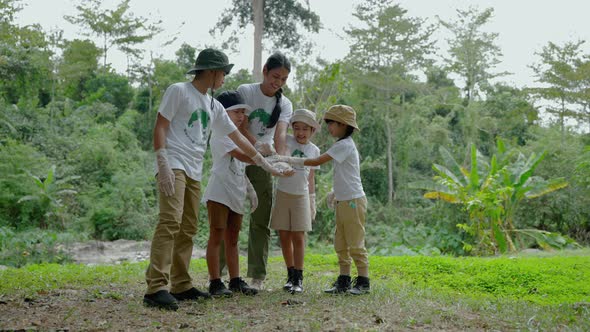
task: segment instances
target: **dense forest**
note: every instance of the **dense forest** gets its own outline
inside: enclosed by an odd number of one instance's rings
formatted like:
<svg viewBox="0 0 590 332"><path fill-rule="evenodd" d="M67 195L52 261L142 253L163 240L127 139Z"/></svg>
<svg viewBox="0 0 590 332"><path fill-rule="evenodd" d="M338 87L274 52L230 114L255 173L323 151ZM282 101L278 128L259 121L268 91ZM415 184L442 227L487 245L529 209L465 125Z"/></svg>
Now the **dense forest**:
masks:
<svg viewBox="0 0 590 332"><path fill-rule="evenodd" d="M349 104L357 111L361 132L354 137L361 155L361 175L370 204L367 217L367 248L379 255L420 254L485 255L531 248L563 248L590 244L590 55L583 52L584 39L558 44L548 41L541 49L529 51L537 85L519 88L502 83L503 73L495 71L503 57L497 43L497 34L484 32L484 28L493 18L493 9L470 8L457 10L456 20L431 22L408 15L406 10L390 1L367 0L358 6L354 15L362 24L342 31L351 42L350 53L334 62L300 56L305 50L297 39L284 44L282 51L293 59L294 68L285 93L297 108L308 108L321 116L332 103ZM17 266L29 262L67 260L60 250L61 244L83 240L150 239L157 219L152 131L160 98L171 83L188 80L184 73L193 64L199 49L185 43L176 51L176 59L155 58L140 46L162 31L159 23L131 15L127 0L113 10L102 9L100 0L82 2L67 20L87 30L88 38L66 40L61 31L44 31L39 25L19 26L15 20L23 6L16 0L0 0L0 264ZM326 207L325 197L331 188L332 174L329 165L317 172L318 216L308 240L311 247L330 244L334 225L333 212ZM116 72L108 62L108 52L116 47L131 59L125 73ZM226 77L224 91L255 80L248 70L239 70ZM436 28L450 31L444 59L432 35ZM207 237L206 208L202 208L197 245L203 245ZM313 138L323 152L333 143L324 129ZM203 169L210 169L210 154Z"/></svg>

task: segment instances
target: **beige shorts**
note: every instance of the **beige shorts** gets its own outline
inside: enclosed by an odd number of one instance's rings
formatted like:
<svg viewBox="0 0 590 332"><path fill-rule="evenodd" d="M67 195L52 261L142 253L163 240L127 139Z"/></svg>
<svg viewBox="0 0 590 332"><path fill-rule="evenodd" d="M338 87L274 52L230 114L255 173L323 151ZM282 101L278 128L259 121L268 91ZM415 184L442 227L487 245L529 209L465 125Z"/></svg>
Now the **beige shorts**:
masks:
<svg viewBox="0 0 590 332"><path fill-rule="evenodd" d="M312 230L310 204L308 195L294 195L277 190L274 204L271 216L271 223L270 227L275 230L298 231L303 231L307 232Z"/></svg>

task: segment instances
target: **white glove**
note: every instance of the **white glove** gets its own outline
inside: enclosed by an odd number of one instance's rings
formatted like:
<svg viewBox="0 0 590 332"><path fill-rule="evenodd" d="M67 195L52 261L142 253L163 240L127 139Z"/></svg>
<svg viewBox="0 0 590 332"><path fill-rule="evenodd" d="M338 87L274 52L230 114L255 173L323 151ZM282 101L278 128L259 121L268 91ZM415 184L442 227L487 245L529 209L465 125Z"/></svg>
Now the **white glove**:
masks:
<svg viewBox="0 0 590 332"><path fill-rule="evenodd" d="M290 165L300 167L304 167L305 158L296 157L282 156L283 155L276 157L277 161L289 163Z"/></svg>
<svg viewBox="0 0 590 332"><path fill-rule="evenodd" d="M264 157L276 154L276 152L274 148L271 144L265 142L257 141L254 146L257 151L261 153Z"/></svg>
<svg viewBox="0 0 590 332"><path fill-rule="evenodd" d="M333 190L329 192L326 197L326 200L328 208L332 210L335 208L335 195Z"/></svg>
<svg viewBox="0 0 590 332"><path fill-rule="evenodd" d="M267 161L264 158L260 153L258 153L254 156L250 158L255 162L255 164L258 166L275 176L280 176L280 177L284 176L284 174L274 167Z"/></svg>
<svg viewBox="0 0 590 332"><path fill-rule="evenodd" d="M164 147L156 151L156 157L158 170L157 179L159 190L162 193L166 196L170 196L174 195L175 191L174 184L175 180L175 176L168 162L167 151Z"/></svg>
<svg viewBox="0 0 590 332"><path fill-rule="evenodd" d="M251 208L251 212L255 211L258 205L258 199L257 195L253 186L247 177L244 178L246 178L247 192L247 196L250 201Z"/></svg>
<svg viewBox="0 0 590 332"><path fill-rule="evenodd" d="M310 205L311 217L312 221L315 221L317 211L316 210L316 194L314 193L310 193L309 196Z"/></svg>

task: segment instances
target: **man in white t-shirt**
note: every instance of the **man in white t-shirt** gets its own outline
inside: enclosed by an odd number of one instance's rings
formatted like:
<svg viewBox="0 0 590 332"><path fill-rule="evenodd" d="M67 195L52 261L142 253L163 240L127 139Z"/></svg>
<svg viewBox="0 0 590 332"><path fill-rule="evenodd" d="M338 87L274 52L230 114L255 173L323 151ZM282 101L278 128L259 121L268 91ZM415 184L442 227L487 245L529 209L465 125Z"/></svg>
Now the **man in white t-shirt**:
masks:
<svg viewBox="0 0 590 332"><path fill-rule="evenodd" d="M205 49L199 53L194 67L187 74L195 74L193 81L173 84L167 89L160 105L154 131L154 146L157 164L157 180L159 191L159 221L155 231L151 247L150 260L146 273L147 290L143 300L145 305L172 310L178 309L177 301L190 300L209 297L208 293L200 291L194 287L188 271L193 247L193 238L197 230L198 215L203 158L209 134L213 132L219 135L226 135L237 145L259 166L275 175L283 175L272 167L240 133L228 117L222 105L207 94L209 89L213 90L222 86L225 75L229 73L233 66L223 52L212 49Z"/></svg>

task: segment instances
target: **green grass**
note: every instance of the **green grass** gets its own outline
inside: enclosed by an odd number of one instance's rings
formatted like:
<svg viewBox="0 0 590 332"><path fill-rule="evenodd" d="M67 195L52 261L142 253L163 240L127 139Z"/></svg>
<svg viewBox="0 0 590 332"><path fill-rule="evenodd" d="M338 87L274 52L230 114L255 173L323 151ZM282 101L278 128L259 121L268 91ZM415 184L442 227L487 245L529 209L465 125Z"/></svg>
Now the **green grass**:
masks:
<svg viewBox="0 0 590 332"><path fill-rule="evenodd" d="M184 314L155 312L163 319L144 320L155 311L141 307L146 262L111 266L95 266L44 264L0 271L0 300L7 299L15 303L30 301L54 301L51 294L61 294L66 290L84 294L85 302L123 307L126 327L154 329L160 327L170 329L192 327L194 323L212 324L221 330L276 329L305 330L383 330L412 328L464 330L499 329L590 330L590 249L533 256L481 258L425 257L370 257L372 290L370 295L357 297L324 295L321 290L331 284L337 275L337 260L335 255L307 254L303 296L295 297L280 291L285 272L281 256L269 259L270 272L266 285L273 289L253 298L243 296L184 307ZM197 286L203 287L206 281L206 265L203 259L192 261L191 270ZM74 306L57 314L63 315L62 322L75 321L82 313ZM297 299L302 305L284 306L285 299ZM23 325L12 325L0 318L0 327L21 328ZM86 328L94 326L78 323L70 328ZM121 328L115 322L105 328ZM48 325L41 327L58 328L63 325ZM18 315L19 311L15 309L12 315Z"/></svg>

